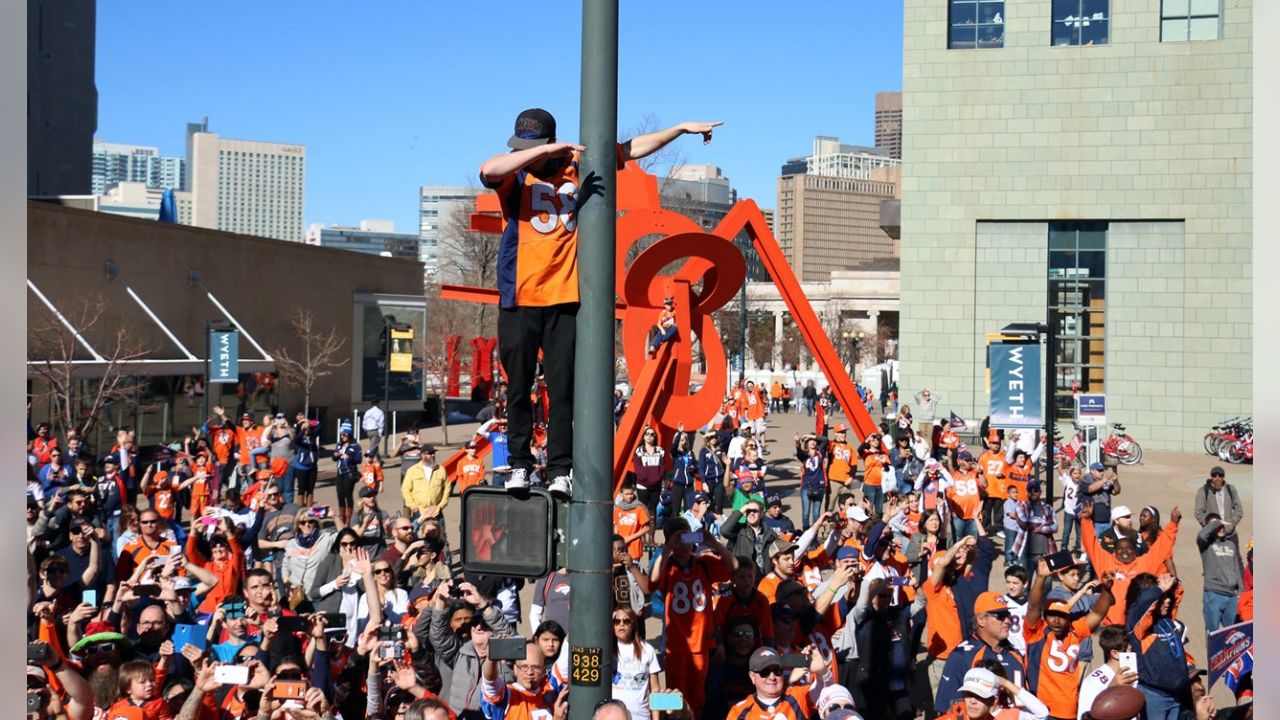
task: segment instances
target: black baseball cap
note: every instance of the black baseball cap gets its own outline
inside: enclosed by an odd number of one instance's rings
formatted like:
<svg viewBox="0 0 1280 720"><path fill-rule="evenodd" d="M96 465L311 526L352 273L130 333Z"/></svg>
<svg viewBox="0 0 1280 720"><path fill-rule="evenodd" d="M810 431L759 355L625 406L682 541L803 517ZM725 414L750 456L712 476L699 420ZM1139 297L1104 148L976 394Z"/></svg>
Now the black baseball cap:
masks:
<svg viewBox="0 0 1280 720"><path fill-rule="evenodd" d="M553 116L545 110L538 108L531 108L521 112L515 121L514 132L507 144L511 149L522 150L550 143L556 138L556 122Z"/></svg>

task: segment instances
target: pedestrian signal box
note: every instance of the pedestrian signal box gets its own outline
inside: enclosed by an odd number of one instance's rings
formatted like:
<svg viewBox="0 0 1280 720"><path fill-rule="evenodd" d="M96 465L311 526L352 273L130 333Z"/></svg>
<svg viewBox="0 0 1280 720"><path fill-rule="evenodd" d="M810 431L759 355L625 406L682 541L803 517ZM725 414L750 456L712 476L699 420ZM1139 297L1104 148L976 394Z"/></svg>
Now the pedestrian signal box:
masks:
<svg viewBox="0 0 1280 720"><path fill-rule="evenodd" d="M502 488L474 486L463 492L461 525L462 541L462 564L466 571L481 575L527 577L543 577L555 567L555 547L557 504L546 489L534 488L514 494Z"/></svg>

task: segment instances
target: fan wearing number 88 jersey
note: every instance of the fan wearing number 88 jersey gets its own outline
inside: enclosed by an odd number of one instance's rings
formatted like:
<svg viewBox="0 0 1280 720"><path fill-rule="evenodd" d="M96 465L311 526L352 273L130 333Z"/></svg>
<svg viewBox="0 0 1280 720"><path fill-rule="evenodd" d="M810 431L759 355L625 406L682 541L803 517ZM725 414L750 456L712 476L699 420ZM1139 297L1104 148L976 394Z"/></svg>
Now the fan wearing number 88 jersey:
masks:
<svg viewBox="0 0 1280 720"><path fill-rule="evenodd" d="M667 539L663 554L654 566L651 575L655 590L661 590L665 599L664 621L666 637L665 666L668 688L680 690L696 717L702 713L710 653L714 648L715 623L712 604L714 584L730 580L737 560L725 550L713 536L704 532L702 536L711 553L694 554L695 547L683 541L682 536L690 530L683 518L676 518L664 528Z"/></svg>

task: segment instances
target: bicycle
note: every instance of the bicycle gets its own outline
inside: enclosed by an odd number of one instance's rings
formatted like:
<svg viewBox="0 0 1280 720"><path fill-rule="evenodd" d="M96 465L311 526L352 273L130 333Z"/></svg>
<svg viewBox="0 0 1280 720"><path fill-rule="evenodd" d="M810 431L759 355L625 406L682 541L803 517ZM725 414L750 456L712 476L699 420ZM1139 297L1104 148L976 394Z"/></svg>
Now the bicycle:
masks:
<svg viewBox="0 0 1280 720"><path fill-rule="evenodd" d="M1236 417L1224 421L1217 425L1212 426L1211 431L1205 434L1203 442L1206 453L1210 455L1219 455L1223 445L1234 441L1240 436L1252 431L1252 417Z"/></svg>
<svg viewBox="0 0 1280 720"><path fill-rule="evenodd" d="M1112 423L1112 433L1101 444L1102 453L1107 456L1115 457L1119 463L1127 465L1137 465L1141 460L1143 452L1141 446L1129 435L1125 431L1125 426L1118 423Z"/></svg>

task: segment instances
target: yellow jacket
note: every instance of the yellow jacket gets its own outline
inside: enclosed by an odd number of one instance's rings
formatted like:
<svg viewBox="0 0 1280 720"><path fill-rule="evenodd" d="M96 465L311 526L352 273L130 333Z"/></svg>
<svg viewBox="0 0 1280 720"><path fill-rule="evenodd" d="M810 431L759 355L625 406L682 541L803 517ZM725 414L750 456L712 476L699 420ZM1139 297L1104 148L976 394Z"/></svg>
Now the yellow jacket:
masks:
<svg viewBox="0 0 1280 720"><path fill-rule="evenodd" d="M442 510L448 502L450 494L450 484L442 466L435 466L428 477L427 466L420 461L406 471L402 480L401 491L404 505L412 511L421 512L434 504Z"/></svg>

